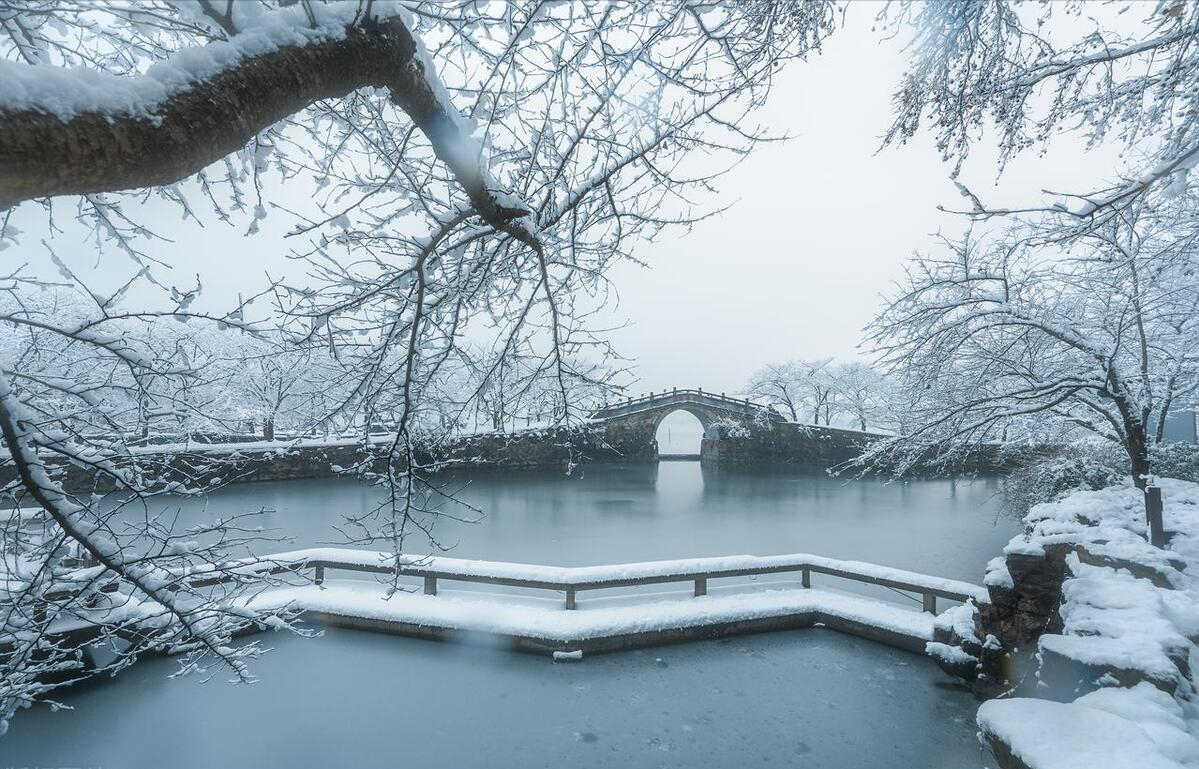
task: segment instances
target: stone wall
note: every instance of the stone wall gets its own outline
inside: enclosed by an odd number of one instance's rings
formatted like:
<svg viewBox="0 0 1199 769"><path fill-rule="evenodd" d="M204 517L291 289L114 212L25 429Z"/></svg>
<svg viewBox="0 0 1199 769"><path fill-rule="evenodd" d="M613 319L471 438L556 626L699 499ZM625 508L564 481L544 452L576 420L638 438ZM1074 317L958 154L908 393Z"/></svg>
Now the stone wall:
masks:
<svg viewBox="0 0 1199 769"><path fill-rule="evenodd" d="M160 477L173 478L186 483L265 481L332 477L357 471L378 473L384 470L385 443L372 444L368 450L360 444L310 444L291 445L281 444L277 447L223 445L189 447L187 451L145 451L138 456L142 467ZM479 469L554 468L595 461L619 461L626 458L605 443L602 429L588 428L580 430L552 429L523 431L513 434L487 434L465 437L448 442L418 446L418 461L425 465L436 465L443 468L468 467ZM113 488L112 479L89 468L51 461L52 474L62 479L66 488L78 492L93 490L105 492ZM0 484L15 480L15 467L0 466Z"/></svg>
<svg viewBox="0 0 1199 769"><path fill-rule="evenodd" d="M719 438L704 438L702 451L705 461L731 466L758 465L766 463L820 470L837 468L855 459L873 442L886 437L880 434L825 426L811 426L788 423L746 424L735 430L721 429ZM925 472L941 476L967 474L1002 474L1010 468L1010 458L1002 456L997 446L985 445L972 450L969 455L947 467L915 466L913 473Z"/></svg>
<svg viewBox="0 0 1199 769"><path fill-rule="evenodd" d="M590 462L654 461L658 452L652 436L661 415L647 414L574 429L554 428L528 430L511 434L482 434L418 447L418 460L424 466L487 468L560 468ZM331 477L350 471L382 472L386 443L373 444L368 451L359 443L304 444L267 447L260 444L193 446L186 451L154 451L148 447L140 456L141 464L156 475L171 477L187 483L262 481ZM857 456L878 435L829 427L813 427L775 422L764 424L728 422L714 424L702 442L701 456L704 462L719 466L778 465L820 471L839 466ZM111 491L112 480L80 466L50 463L61 474L69 490ZM954 472L994 472L1003 468L985 453L970 464L954 468ZM16 475L13 466L0 466L0 483L10 482Z"/></svg>
<svg viewBox="0 0 1199 769"><path fill-rule="evenodd" d="M781 423L764 425L748 424L737 430L723 430L720 438L704 438L702 453L705 460L718 464L734 466L769 462L822 470L831 468L854 459L878 436L857 431L826 427L814 427Z"/></svg>

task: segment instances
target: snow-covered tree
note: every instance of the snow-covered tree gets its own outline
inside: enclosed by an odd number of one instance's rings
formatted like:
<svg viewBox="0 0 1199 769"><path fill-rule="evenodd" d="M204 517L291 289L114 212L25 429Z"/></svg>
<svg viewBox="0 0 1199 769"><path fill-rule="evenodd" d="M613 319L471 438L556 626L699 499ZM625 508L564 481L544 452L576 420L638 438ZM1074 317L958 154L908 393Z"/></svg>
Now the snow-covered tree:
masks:
<svg viewBox="0 0 1199 769"><path fill-rule="evenodd" d="M339 368L330 415L388 415L395 433L386 450L385 503L357 520L362 542L379 542L399 556L406 534L432 513L410 492L425 477L412 441L422 402L448 361L462 358L468 335L501 362L520 352L560 389L560 422L580 418L569 383L589 376L606 350L585 323L607 293L606 270L667 227L684 226L706 213L693 201L766 136L747 117L765 99L778 66L816 47L835 21L831 3L779 4L758 0L730 5L519 2L283 2L0 0L0 244L11 253L38 246L16 224L56 232L55 216L73 216L136 263L128 285L107 295L87 289L63 266L64 280L90 297L85 318L46 317L18 306L48 278L22 269L0 276L0 290L17 300L6 322L78 352L79 367L35 377L11 367L0 371L0 429L18 480L4 490L47 518L37 542L5 527L3 597L0 601L0 730L15 709L52 691L46 672L71 668L76 650L47 633L58 620L83 617L111 636L135 636L120 665L149 647L188 652L186 670L212 655L245 679L254 644L232 647L228 639L247 622L287 623L245 610L246 582L198 590L182 575L204 562L221 562L250 543L224 520L181 537L163 520L146 514L124 535L118 514L65 487L53 472L55 459L90 466L139 505L164 492L193 492L200 477L180 478L130 449L150 419L197 409L196 386L213 383L182 347L163 358L136 325L180 320L264 333L248 316L268 302L294 345L324 348ZM288 218L295 257L307 263L303 280L278 280L234 307L205 314L191 309L201 289L172 287L158 266L171 258L153 226L164 202L190 220L227 222L253 234L267 215ZM164 289L156 306L130 306L124 295L131 285ZM283 186L303 193L292 208L279 193ZM186 388L186 398L159 386L166 382ZM92 570L73 577L78 555Z"/></svg>
<svg viewBox="0 0 1199 769"><path fill-rule="evenodd" d="M863 362L836 364L832 358L805 360L798 359L767 365L753 373L742 392L747 397L782 409L793 421L810 420L813 425L850 423L862 430L872 426L883 427L884 416L889 410L885 405L889 396L887 382L879 370Z"/></svg>
<svg viewBox="0 0 1199 769"><path fill-rule="evenodd" d="M204 418L207 396L196 393L206 382L207 368L194 349L165 333L185 317L204 322L180 309L165 315L120 313L104 297L80 295L69 289L45 289L15 276L0 279L0 432L4 440L5 496L18 507L5 509L0 529L0 728L17 708L49 696L56 687L91 674L73 637L53 630L66 624L94 630L82 640L120 650L105 670L120 670L147 649L183 653L183 670L193 670L208 655L225 661L240 678L250 678L246 662L261 651L257 643L232 646L232 635L251 621L287 627L287 612L247 612L244 597L275 582L270 578L253 585L231 570L231 558L247 557L261 538L238 515L177 531L157 503L161 495L198 490L210 481L212 467L201 457L178 452L143 454L137 450L150 425L166 422L177 432ZM62 480L69 465L95 474L95 486L65 488ZM203 589L189 576L201 570L228 583ZM114 487L119 492L102 502L101 495Z"/></svg>
<svg viewBox="0 0 1199 769"><path fill-rule="evenodd" d="M227 348L222 352L222 364L228 370L223 383L229 422L245 421L261 427L261 438L273 441L281 420L286 427L308 431L320 425L320 417L313 414L313 401L321 393L326 392L320 377L321 353L308 347L292 345L274 335L247 335L224 333Z"/></svg>
<svg viewBox="0 0 1199 769"><path fill-rule="evenodd" d="M743 390L745 397L762 401L773 407L782 407L793 421L811 420L811 424L830 424L835 411L836 386L834 380L833 359L792 360L777 364L770 364L755 372L750 378Z"/></svg>
<svg viewBox="0 0 1199 769"><path fill-rule="evenodd" d="M899 291L872 325L871 336L903 389L914 426L903 435L876 448L875 457L887 452L899 455L901 466L936 453L981 442L1042 436L1053 425L1102 436L1123 447L1132 479L1142 487L1151 473L1149 445L1161 439L1161 428L1172 407L1199 387L1199 220L1194 195L1178 199L1143 196L1100 224L1080 224L1067 213L1024 219L1012 229L991 237L947 242L946 253L918 255Z"/></svg>
<svg viewBox="0 0 1199 769"><path fill-rule="evenodd" d="M1199 5L1193 2L1026 3L998 1L900 4L887 9L892 18L914 22L917 29L914 62L895 97L896 117L886 141L903 142L929 129L956 176L974 145L996 137L1002 164L1064 132L1083 137L1087 149L1108 144L1124 148L1122 168L1104 169L1090 189L1048 193L1052 199L995 206L959 184L969 218L988 223L987 235L951 244L951 256L919 256L901 292L874 324L873 337L888 353L906 410L902 455L909 458L980 439L1062 440L1071 429L1099 433L1123 446L1138 485L1149 472L1148 445L1160 439L1158 427L1182 393L1193 388L1193 354L1188 345L1194 281L1188 253L1195 224L1194 192L1188 178L1199 156L1195 112L1199 105Z"/></svg>
<svg viewBox="0 0 1199 769"><path fill-rule="evenodd" d="M833 390L834 415L851 420L852 424L862 430L887 425L887 383L879 370L865 363L855 362L834 366L829 374Z"/></svg>
<svg viewBox="0 0 1199 769"><path fill-rule="evenodd" d="M935 134L938 147L957 169L988 128L993 128L1003 162L1063 131L1083 130L1090 147L1109 141L1147 154L1144 159L1112 184L1068 194L1057 204L1077 217L1098 220L1115 214L1156 188L1176 195L1186 187L1188 174L1199 160L1199 47L1199 4L1188 1L1077 3L963 2L936 0L926 3L902 3L889 8L893 18L914 22L917 31L913 63L894 99L897 117L887 136L887 142L904 142L925 128ZM967 191L974 214L984 214L988 209Z"/></svg>
<svg viewBox="0 0 1199 769"><path fill-rule="evenodd" d="M802 377L798 363L792 361L767 365L753 372L742 391L746 398L762 401L772 407L781 407L794 423L800 420L800 411L804 409L804 392L801 381Z"/></svg>

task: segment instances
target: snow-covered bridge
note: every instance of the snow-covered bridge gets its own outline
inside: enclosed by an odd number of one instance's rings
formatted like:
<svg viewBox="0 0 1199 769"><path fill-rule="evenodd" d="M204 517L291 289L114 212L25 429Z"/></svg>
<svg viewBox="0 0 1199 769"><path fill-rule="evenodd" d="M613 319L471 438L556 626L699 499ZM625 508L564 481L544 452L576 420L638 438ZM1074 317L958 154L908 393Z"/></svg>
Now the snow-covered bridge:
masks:
<svg viewBox="0 0 1199 769"><path fill-rule="evenodd" d="M783 416L768 406L744 399L708 392L701 389L677 389L655 392L607 405L591 414L592 420L603 423L608 442L630 456L637 457L657 453L655 438L656 432L663 419L679 410L693 415L703 428L703 441L701 453L707 454L710 443L722 437L718 426L731 420L741 424L783 424L785 420Z"/></svg>
<svg viewBox="0 0 1199 769"><path fill-rule="evenodd" d="M685 411L694 415L706 429L717 420L731 416L746 419L763 419L782 422L784 417L768 406L748 400L704 391L703 389L675 389L667 391L655 392L607 405L593 413L592 419L608 421L629 418L641 415L654 415L660 420L674 411Z"/></svg>
<svg viewBox="0 0 1199 769"><path fill-rule="evenodd" d="M937 600L987 602L987 590L973 584L867 563L800 554L765 556L742 555L580 567L563 567L438 557L403 556L399 561L387 553L335 548L314 548L268 556L207 578L200 572L190 583L197 588L270 575L286 583L268 587L249 601L252 608L267 611L287 606L313 621L392 634L446 640L480 640L525 652L560 655L612 651L737 634L821 626L920 653L932 639ZM862 594L862 585L873 586L879 595ZM686 583L686 592L662 587ZM596 594L583 602L577 597L586 591ZM447 582L471 587L446 589ZM396 583L410 588L390 593ZM835 586L849 582L851 593ZM650 594L635 589L658 587ZM556 597L523 593L557 593ZM814 574L822 585L812 588Z"/></svg>
<svg viewBox="0 0 1199 769"><path fill-rule="evenodd" d="M843 428L793 423L768 405L699 389L673 389L645 395L606 405L593 413L590 418L603 426L606 444L628 459L648 459L657 457L656 432L662 421L676 411L688 412L698 420L704 430L700 453L703 459L733 464L763 461L780 461L823 469L842 463L858 455L869 441L881 435Z"/></svg>

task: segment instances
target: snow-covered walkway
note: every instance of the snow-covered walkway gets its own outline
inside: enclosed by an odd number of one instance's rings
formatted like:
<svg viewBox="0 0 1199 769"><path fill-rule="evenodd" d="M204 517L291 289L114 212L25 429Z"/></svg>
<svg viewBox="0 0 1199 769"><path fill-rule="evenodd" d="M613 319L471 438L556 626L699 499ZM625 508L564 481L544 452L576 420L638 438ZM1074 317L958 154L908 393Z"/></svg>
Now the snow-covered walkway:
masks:
<svg viewBox="0 0 1199 769"><path fill-rule="evenodd" d="M188 570L186 577L194 589L232 581L263 580L262 588L246 599L250 608L270 613L283 608L319 622L417 637L479 639L534 653L609 651L734 634L819 626L849 633L919 653L933 639L937 601L986 603L986 590L978 585L865 562L833 559L804 553L765 556L739 555L572 567L408 555L335 548L311 548ZM60 634L87 634L93 620L79 617L53 627ZM78 572L78 579L93 579L98 566ZM120 606L124 618L136 611L136 603ZM835 589L849 584L857 593Z"/></svg>
<svg viewBox="0 0 1199 769"><path fill-rule="evenodd" d="M271 588L255 597L255 609L290 607L310 618L340 625L422 637L487 637L491 641L534 652L610 651L667 642L798 627L823 626L919 652L932 637L936 599L986 601L986 590L976 585L873 564L802 554L766 556L742 555L578 567L564 567L425 556L402 556L398 580L423 579L424 593L391 590L397 562L387 553L329 548L314 548L273 555L242 567L238 571L314 572L315 582ZM839 580L912 594L907 605L826 588ZM497 587L531 589L534 593L497 592ZM670 586L681 583L694 587L686 593ZM546 591L557 592L566 599L543 597ZM472 582L474 589L445 589ZM814 574L824 583L811 588ZM363 573L382 576L381 580L364 578ZM588 590L586 602L576 597Z"/></svg>
<svg viewBox="0 0 1199 769"><path fill-rule="evenodd" d="M822 626L919 652L931 638L934 617L930 614L881 601L829 590L800 588L782 583L766 589L731 586L701 597L679 592L591 598L570 612L556 599L462 590L441 591L435 596L401 592L386 598L386 587L370 580L340 580L320 585L309 585L273 590L256 599L258 608L274 608L285 604L303 611L306 617L345 626L433 638L478 638L532 652L610 651L738 633L815 626Z"/></svg>

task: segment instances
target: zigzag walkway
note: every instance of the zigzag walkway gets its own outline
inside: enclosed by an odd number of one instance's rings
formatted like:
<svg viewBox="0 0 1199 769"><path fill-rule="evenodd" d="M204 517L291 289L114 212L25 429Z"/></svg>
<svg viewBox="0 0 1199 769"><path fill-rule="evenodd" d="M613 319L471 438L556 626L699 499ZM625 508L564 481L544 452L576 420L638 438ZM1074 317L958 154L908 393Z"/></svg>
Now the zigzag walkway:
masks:
<svg viewBox="0 0 1199 769"><path fill-rule="evenodd" d="M487 642L526 652L570 657L735 634L817 626L848 633L919 653L931 639L937 600L986 602L986 589L975 585L862 562L835 560L806 554L704 558L571 568L437 557L395 559L387 554L344 549L318 548L279 554L257 562L252 569L273 573L312 571L311 582L268 589L253 600L256 608L290 606L302 612L305 619L334 625L423 638ZM922 611L873 597L810 587L813 573L918 595ZM331 572L355 572L418 580L418 592L399 591L387 597L391 579L329 578ZM692 582L691 591L643 593L626 589ZM444 589L445 582L485 584L489 589ZM543 596L495 591L495 586L537 591ZM709 581L720 579L734 582L709 592ZM579 602L579 592L606 591ZM543 598L545 591L561 593L565 598Z"/></svg>

